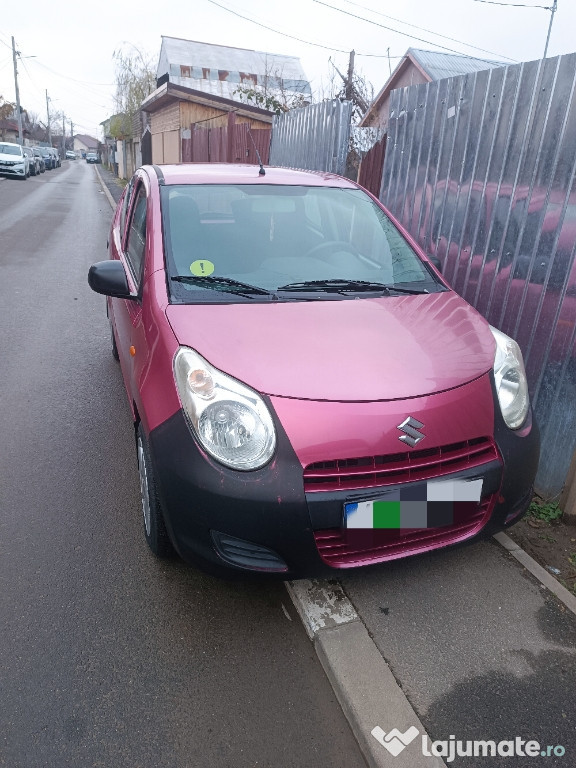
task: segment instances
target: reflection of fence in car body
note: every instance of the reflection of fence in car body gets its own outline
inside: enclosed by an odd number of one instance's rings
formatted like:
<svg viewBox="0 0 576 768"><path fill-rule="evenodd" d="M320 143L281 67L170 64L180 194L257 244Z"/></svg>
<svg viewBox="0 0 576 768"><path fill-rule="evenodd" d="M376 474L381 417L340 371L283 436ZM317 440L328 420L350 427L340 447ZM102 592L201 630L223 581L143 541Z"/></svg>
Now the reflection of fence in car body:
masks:
<svg viewBox="0 0 576 768"><path fill-rule="evenodd" d="M576 167L576 89L576 53L570 55L475 73L392 92L381 199L428 252L441 258L445 278L493 324L518 340L524 353L534 405L543 430L543 448L537 488L549 496L561 490L576 442L576 200L573 189Z"/></svg>
<svg viewBox="0 0 576 768"><path fill-rule="evenodd" d="M575 355L573 333L576 320L576 263L574 256L576 241L576 201L548 191L476 182L470 185L460 185L454 181L441 180L432 188L428 186L419 192L418 209L426 212L421 218L420 242L426 243L428 251L442 260L444 275L450 284L494 324L517 339L523 349L531 382L534 388L543 367L548 363L560 364L568 357Z"/></svg>

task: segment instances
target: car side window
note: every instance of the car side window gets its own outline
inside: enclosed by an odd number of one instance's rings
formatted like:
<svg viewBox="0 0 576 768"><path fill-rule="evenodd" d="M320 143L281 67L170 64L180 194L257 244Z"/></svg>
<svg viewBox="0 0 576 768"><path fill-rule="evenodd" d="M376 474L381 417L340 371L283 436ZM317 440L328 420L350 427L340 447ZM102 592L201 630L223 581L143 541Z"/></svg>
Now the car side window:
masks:
<svg viewBox="0 0 576 768"><path fill-rule="evenodd" d="M127 236L126 252L127 258L135 279L139 284L142 271L146 241L146 220L147 198L145 189L142 184L137 191Z"/></svg>
<svg viewBox="0 0 576 768"><path fill-rule="evenodd" d="M124 241L124 237L126 229L127 214L129 208L133 190L134 184L134 178L129 183L126 189L123 200L122 207L120 215L120 233L121 241Z"/></svg>

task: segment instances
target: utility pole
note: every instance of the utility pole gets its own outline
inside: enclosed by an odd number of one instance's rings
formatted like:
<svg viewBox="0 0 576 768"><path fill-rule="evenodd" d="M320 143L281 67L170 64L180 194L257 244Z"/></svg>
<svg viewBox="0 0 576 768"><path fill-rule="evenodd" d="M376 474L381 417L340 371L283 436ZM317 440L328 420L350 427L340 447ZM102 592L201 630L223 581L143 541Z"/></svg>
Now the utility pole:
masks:
<svg viewBox="0 0 576 768"><path fill-rule="evenodd" d="M72 121L70 121L70 134L72 142L72 144L71 149L74 150L74 136L73 127L74 125Z"/></svg>
<svg viewBox="0 0 576 768"><path fill-rule="evenodd" d="M544 51L543 58L546 58L551 32L553 22L555 13L557 9L557 0L553 0L553 5L547 10L551 10L551 17L549 25L547 37Z"/></svg>
<svg viewBox="0 0 576 768"><path fill-rule="evenodd" d="M63 130L62 135L62 154L64 158L65 156L65 116L63 113L62 120L62 126Z"/></svg>
<svg viewBox="0 0 576 768"><path fill-rule="evenodd" d="M19 143L23 146L23 138L22 119L17 74L17 56L18 54L16 50L14 37L12 35L12 44L13 58L14 74L15 88L17 112L18 124Z"/></svg>
<svg viewBox="0 0 576 768"><path fill-rule="evenodd" d="M52 146L51 130L50 123L49 101L49 98L47 88L46 91L46 96L47 118L48 138L50 146Z"/></svg>
<svg viewBox="0 0 576 768"><path fill-rule="evenodd" d="M354 64L355 52L356 51L352 50L349 56L349 60L348 75L345 84L345 99L351 101L353 98L354 93L353 82Z"/></svg>

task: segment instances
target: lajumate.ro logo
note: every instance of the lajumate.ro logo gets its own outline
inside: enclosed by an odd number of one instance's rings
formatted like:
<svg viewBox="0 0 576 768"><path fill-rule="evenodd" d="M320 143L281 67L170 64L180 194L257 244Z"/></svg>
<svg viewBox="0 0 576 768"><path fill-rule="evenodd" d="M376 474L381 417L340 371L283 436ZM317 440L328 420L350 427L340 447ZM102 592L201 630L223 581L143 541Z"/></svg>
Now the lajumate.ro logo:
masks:
<svg viewBox="0 0 576 768"><path fill-rule="evenodd" d="M421 743L421 751L424 756L431 757L443 757L447 763L451 763L456 757L493 757L497 756L510 757L564 757L566 750L563 745L552 745L542 746L537 740L525 740L517 736L512 739L498 741L492 740L458 740L451 734L448 740L429 741L427 734L422 734ZM403 733L396 728L386 732L378 725L370 733L392 756L396 757L419 736L419 730L413 726L409 728Z"/></svg>

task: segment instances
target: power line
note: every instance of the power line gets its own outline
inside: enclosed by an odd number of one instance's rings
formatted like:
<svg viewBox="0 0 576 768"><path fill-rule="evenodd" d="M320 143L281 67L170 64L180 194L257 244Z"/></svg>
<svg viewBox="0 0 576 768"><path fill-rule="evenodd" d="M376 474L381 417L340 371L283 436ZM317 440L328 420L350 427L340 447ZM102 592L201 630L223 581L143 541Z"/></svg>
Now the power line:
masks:
<svg viewBox="0 0 576 768"><path fill-rule="evenodd" d="M456 50L413 35L409 35L399 30L387 26L336 7L324 2L321 0L314 0L312 1L331 9L382 28L397 34L399 34L424 43L435 46L451 53L459 55L468 58L475 58L481 60L479 57L473 57ZM508 59L509 61L513 61L512 59ZM466 45L464 42L462 45Z"/></svg>
<svg viewBox="0 0 576 768"><path fill-rule="evenodd" d="M331 51L348 54L349 50L339 49L308 41L278 30L264 24L241 14L213 0L205 0L208 2L240 18L270 31L274 33L305 44ZM358 55L375 57L376 58L387 58L387 55L369 54L356 54Z"/></svg>
<svg viewBox="0 0 576 768"><path fill-rule="evenodd" d="M79 80L55 71L46 65L37 60L38 64L52 73L63 79L68 80L83 85L88 85L100 87L113 87L115 83L96 83L91 81L87 81Z"/></svg>
<svg viewBox="0 0 576 768"><path fill-rule="evenodd" d="M498 2L495 0L473 0L476 2L481 2L486 4L490 4L502 6L519 7L542 9L550 11L554 8L553 7L537 5L532 5L520 3L510 3Z"/></svg>
<svg viewBox="0 0 576 768"><path fill-rule="evenodd" d="M501 58L507 58L488 50L456 39L418 26L394 17L388 15L354 2L351 0L343 0L347 3L354 6L399 23L411 28L417 29L423 32L428 33L440 38L448 40L484 53L488 53Z"/></svg>

